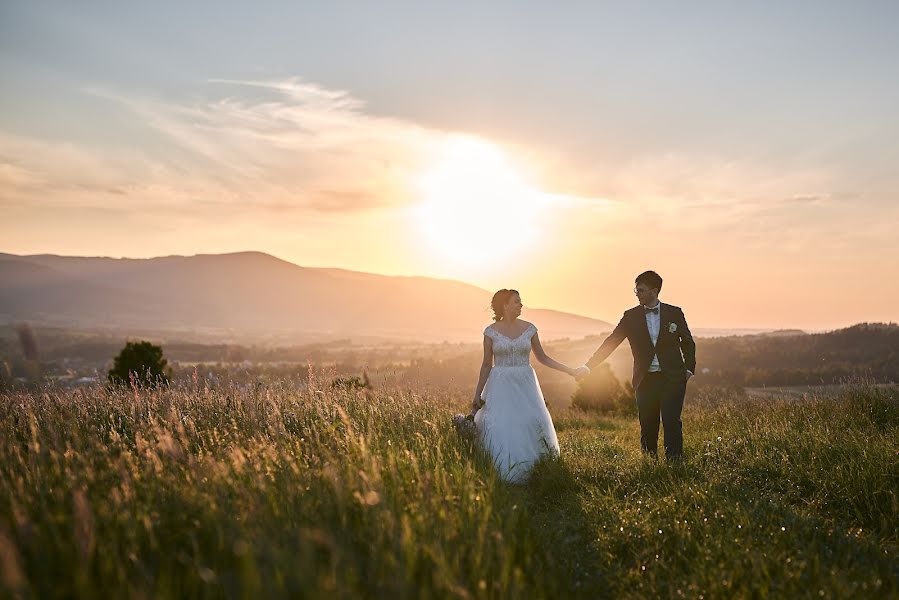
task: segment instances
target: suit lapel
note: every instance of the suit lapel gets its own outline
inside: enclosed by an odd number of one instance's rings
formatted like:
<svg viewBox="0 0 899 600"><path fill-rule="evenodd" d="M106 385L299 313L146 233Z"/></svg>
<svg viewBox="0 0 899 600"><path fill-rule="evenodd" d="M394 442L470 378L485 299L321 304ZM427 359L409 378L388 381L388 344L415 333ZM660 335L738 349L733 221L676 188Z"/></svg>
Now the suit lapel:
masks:
<svg viewBox="0 0 899 600"><path fill-rule="evenodd" d="M660 326L659 337L661 338L663 332L667 330L668 326L671 322L671 306L660 302Z"/></svg>
<svg viewBox="0 0 899 600"><path fill-rule="evenodd" d="M635 327L640 333L636 334L644 339L647 348L654 348L649 332L644 308L640 304L635 312L636 315L635 320Z"/></svg>

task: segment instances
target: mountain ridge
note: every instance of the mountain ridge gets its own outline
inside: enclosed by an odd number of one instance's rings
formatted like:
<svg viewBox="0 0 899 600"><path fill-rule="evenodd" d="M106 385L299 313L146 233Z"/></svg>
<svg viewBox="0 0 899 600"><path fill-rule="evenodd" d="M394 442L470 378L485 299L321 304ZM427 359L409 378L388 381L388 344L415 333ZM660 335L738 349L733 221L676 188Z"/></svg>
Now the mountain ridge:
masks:
<svg viewBox="0 0 899 600"><path fill-rule="evenodd" d="M173 255L149 258L84 257L49 254L19 255L0 253L0 318L128 328L156 328L161 330L197 328L236 338L266 335L319 339L354 336L420 339L427 342L471 340L491 320L489 312L490 292L462 281L421 276L385 275L327 267L305 267L257 250L221 254ZM546 339L583 336L610 331L611 325L605 321L553 309L526 309L522 317L535 321Z"/></svg>

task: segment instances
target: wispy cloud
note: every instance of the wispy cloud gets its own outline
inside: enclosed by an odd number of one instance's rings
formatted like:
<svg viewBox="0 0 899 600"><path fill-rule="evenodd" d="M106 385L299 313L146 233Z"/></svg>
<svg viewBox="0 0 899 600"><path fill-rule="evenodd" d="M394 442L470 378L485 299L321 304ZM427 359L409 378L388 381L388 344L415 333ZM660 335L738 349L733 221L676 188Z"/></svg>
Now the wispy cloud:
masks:
<svg viewBox="0 0 899 600"><path fill-rule="evenodd" d="M362 211L400 205L409 200L408 178L448 133L424 128L411 122L366 114L365 103L342 91L328 89L297 79L266 81L211 80L209 84L234 93L210 101L181 104L93 88L87 92L126 107L147 132L166 142L142 146L138 140L131 151L30 138L0 132L0 202L7 204L48 204L98 206L127 204L138 210L192 210L192 205L232 212L275 211L339 213ZM259 99L245 90L265 92L269 97Z"/></svg>
<svg viewBox="0 0 899 600"><path fill-rule="evenodd" d="M226 205L236 201L245 207L273 205L299 210L342 211L363 210L402 203L407 193L405 175L421 162L423 154L446 134L421 128L414 123L366 114L364 103L343 91L326 89L298 79L263 81L240 81L216 79L209 84L221 87L223 92L236 89L237 93L208 102L184 105L93 90L93 93L124 104L188 158L192 179L204 179L205 194ZM261 100L245 92L249 89L267 93Z"/></svg>
<svg viewBox="0 0 899 600"><path fill-rule="evenodd" d="M135 154L128 156L80 147L66 141L50 141L7 133L0 131L0 203L7 205L28 205L33 203L54 204L103 203L106 195L122 196L139 181L148 181L145 161Z"/></svg>
<svg viewBox="0 0 899 600"><path fill-rule="evenodd" d="M455 133L424 127L412 121L370 114L364 101L343 90L330 89L298 78L267 80L208 79L206 91L212 100L177 102L94 87L87 92L125 108L147 132L164 143L141 144L125 149L32 139L0 132L0 204L38 204L139 210L149 213L174 214L181 219L247 215L339 215L403 206L418 200L410 183ZM833 174L824 168L789 169L770 164L672 153L638 158L618 165L598 165L586 172L566 174L570 184L557 187L574 193L545 190L544 198L558 210L587 214L596 209L608 223L647 222L666 228L707 230L745 219L770 219L772 214L800 215L811 208L831 209L849 195L839 192ZM523 149L538 164L541 149ZM557 182L567 179L564 173L555 177Z"/></svg>

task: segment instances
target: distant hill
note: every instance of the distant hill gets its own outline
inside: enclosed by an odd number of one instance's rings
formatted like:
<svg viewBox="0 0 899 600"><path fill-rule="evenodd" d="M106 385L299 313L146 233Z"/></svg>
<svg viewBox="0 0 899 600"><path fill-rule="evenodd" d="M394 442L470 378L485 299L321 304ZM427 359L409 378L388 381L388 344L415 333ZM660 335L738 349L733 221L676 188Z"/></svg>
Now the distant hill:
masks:
<svg viewBox="0 0 899 600"><path fill-rule="evenodd" d="M795 329L782 329L758 334L766 337L793 337L807 334L806 332L801 330Z"/></svg>
<svg viewBox="0 0 899 600"><path fill-rule="evenodd" d="M748 336L737 336L703 339L697 346L697 362L703 382L752 386L816 385L837 383L852 379L868 379L879 382L899 382L899 325L892 323L862 323L847 328L821 333L810 334L799 331L784 331Z"/></svg>
<svg viewBox="0 0 899 600"><path fill-rule="evenodd" d="M491 321L489 307L491 292L462 282L421 277L393 277L338 269L306 268L257 251L231 254L163 257L148 259L130 259L0 254L0 321L31 320L68 326L101 326L112 329L195 332L209 338L244 340L264 339L309 341L335 338L420 340L425 342L479 339L482 328ZM526 309L522 317L537 323L544 338L579 337L611 331L610 323L574 314L546 309Z"/></svg>

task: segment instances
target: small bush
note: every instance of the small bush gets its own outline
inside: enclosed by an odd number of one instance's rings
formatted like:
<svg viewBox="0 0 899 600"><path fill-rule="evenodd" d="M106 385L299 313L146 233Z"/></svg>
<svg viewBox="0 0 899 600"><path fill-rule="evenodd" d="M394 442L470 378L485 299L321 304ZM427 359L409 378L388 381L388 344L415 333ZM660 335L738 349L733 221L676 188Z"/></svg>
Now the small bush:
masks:
<svg viewBox="0 0 899 600"><path fill-rule="evenodd" d="M126 385L140 387L151 387L157 385L167 385L171 377L172 370L167 365L167 361L163 356L162 348L146 341L140 342L128 342L116 358L113 367L108 374L108 381L114 385Z"/></svg>
<svg viewBox="0 0 899 600"><path fill-rule="evenodd" d="M623 386L617 379L608 364L602 363L586 377L579 381L577 388L572 397L572 405L577 408L602 412L626 414L630 414L636 412L633 388L628 381Z"/></svg>

